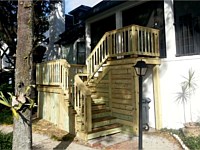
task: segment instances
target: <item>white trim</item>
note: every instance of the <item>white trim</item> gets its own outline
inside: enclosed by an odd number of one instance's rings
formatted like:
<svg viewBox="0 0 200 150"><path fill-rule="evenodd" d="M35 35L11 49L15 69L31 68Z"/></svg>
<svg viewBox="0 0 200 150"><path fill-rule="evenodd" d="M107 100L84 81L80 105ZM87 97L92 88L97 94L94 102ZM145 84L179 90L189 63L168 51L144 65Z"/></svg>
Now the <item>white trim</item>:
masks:
<svg viewBox="0 0 200 150"><path fill-rule="evenodd" d="M195 60L199 59L200 61L200 55L194 55L190 56L183 56L171 58L167 58L161 59L162 62L166 62L177 61L184 61L191 60Z"/></svg>

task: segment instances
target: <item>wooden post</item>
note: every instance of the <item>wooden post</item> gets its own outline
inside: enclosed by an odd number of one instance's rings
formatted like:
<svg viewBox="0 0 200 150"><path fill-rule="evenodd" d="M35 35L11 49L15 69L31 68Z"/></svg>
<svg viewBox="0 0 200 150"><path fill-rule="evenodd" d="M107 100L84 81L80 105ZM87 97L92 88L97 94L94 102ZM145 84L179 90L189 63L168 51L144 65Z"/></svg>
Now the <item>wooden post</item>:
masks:
<svg viewBox="0 0 200 150"><path fill-rule="evenodd" d="M87 105L86 109L87 115L86 113L87 117L87 132L93 131L92 130L92 116L91 101L91 95L87 95L86 98L86 107Z"/></svg>
<svg viewBox="0 0 200 150"><path fill-rule="evenodd" d="M113 108L112 110L112 69L111 69L108 74L109 78L109 107L111 111L111 115L113 111L112 112Z"/></svg>
<svg viewBox="0 0 200 150"><path fill-rule="evenodd" d="M155 126L157 130L158 128L158 130L162 128L162 110L161 103L160 88L160 80L159 69L159 65L155 65L153 68L153 83L154 97L154 101L155 117Z"/></svg>
<svg viewBox="0 0 200 150"><path fill-rule="evenodd" d="M137 74L136 76L135 71L133 67L132 66L133 78L133 83L132 81L133 85L132 83L133 93L133 119L134 117L133 122L133 133L134 135L138 135L138 134L139 118L138 120L139 116L139 84Z"/></svg>

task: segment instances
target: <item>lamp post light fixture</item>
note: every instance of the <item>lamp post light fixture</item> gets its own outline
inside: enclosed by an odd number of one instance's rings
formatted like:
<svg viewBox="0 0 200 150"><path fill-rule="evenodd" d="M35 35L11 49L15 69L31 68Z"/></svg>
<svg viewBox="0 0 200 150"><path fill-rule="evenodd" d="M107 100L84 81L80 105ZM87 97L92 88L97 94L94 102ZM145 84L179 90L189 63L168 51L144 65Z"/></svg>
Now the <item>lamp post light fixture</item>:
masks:
<svg viewBox="0 0 200 150"><path fill-rule="evenodd" d="M145 62L141 60L142 61L138 61L134 67L135 70L137 75L139 76L139 143L138 148L139 150L143 149L142 144L143 146L142 142L142 138L143 124L142 106L142 94L143 96L142 92L143 88L142 90L142 78L146 73L147 69L148 69L146 64Z"/></svg>

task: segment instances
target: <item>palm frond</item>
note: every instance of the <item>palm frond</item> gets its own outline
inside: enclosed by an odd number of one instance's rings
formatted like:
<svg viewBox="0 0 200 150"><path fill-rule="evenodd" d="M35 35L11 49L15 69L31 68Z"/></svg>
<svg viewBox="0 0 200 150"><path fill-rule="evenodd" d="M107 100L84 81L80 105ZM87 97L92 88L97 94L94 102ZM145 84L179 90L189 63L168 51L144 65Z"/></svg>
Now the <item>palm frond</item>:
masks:
<svg viewBox="0 0 200 150"><path fill-rule="evenodd" d="M191 69L189 69L188 73L188 77L183 76L183 78L186 80L182 82L182 85L189 89L189 91L194 93L197 87L195 75L195 71L194 71Z"/></svg>
<svg viewBox="0 0 200 150"><path fill-rule="evenodd" d="M0 98L4 101L8 103L8 102L4 95L2 91L0 91Z"/></svg>
<svg viewBox="0 0 200 150"><path fill-rule="evenodd" d="M7 106L7 107L11 107L11 105L8 100L7 100L1 90L0 92L0 104Z"/></svg>
<svg viewBox="0 0 200 150"><path fill-rule="evenodd" d="M8 107L12 107L11 106L7 101L1 100L0 99L0 104L4 105Z"/></svg>
<svg viewBox="0 0 200 150"><path fill-rule="evenodd" d="M19 119L19 115L15 108L11 107L11 111L12 111L14 117L18 120Z"/></svg>

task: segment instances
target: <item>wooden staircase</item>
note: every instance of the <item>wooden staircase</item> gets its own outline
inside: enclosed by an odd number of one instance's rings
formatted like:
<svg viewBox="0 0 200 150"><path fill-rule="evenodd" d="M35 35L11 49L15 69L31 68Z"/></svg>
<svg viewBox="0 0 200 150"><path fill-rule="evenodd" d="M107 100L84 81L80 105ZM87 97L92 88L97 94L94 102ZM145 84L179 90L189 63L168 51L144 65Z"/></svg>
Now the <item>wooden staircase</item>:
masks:
<svg viewBox="0 0 200 150"><path fill-rule="evenodd" d="M111 80L114 83L109 83L105 80L103 80L104 76L108 75L109 71L109 66L108 62L111 60L115 60L119 61L128 58L134 58L134 60L127 61L125 63L133 66L134 61L136 61L138 57L146 57L157 58L160 56L159 51L159 30L135 25L131 25L126 27L119 29L111 31L105 33L86 60L87 70L86 77L87 75L87 81L82 81L79 74L75 75L74 82L74 107L77 112L77 117L79 121L79 126L75 129L81 139L86 140L98 137L116 133L121 132L124 126L118 122L121 122L130 127L128 130L132 128L133 120L135 123L137 118L132 116L132 111L136 115L137 111L136 106L129 105L132 98L131 98L133 91L130 87L129 95L123 95L123 93L116 93L121 97L112 99L115 101L112 107L111 100L114 96L111 90L106 91L106 87L112 88L115 92L120 89L114 89L111 85L117 86L116 82L121 83L123 86L131 80L133 75L130 67L122 70L130 70L127 73L115 74L115 78ZM120 106L119 102L115 102L121 98L123 100L123 107ZM100 89L99 85L100 83L105 84ZM122 115L119 116L116 111L119 110ZM128 90L124 87L123 92L124 90L126 94ZM123 77L123 82L121 78L123 74L127 78ZM115 63L115 67L119 70L118 66ZM114 116L118 116L117 118Z"/></svg>
<svg viewBox="0 0 200 150"><path fill-rule="evenodd" d="M137 111L137 90L133 89L136 84L136 78L133 78L134 72L132 69L133 64L138 60L144 58L149 58L149 64L159 64L159 31L156 29L149 28L136 25L131 25L112 31L106 32L86 60L86 66L74 64L70 64L64 59L50 61L37 64L36 78L37 76L36 84L38 85L39 99L39 116L53 123L57 124L67 131L71 133L71 127L78 138L86 140L119 132L122 130L128 132L134 128L137 133ZM158 67L156 67L154 71L155 72L154 79L158 78ZM132 58L134 59L128 59L128 57ZM130 65L125 67L126 64Z"/></svg>
<svg viewBox="0 0 200 150"><path fill-rule="evenodd" d="M91 83L91 81L89 85L88 83L88 87L91 91L92 103L92 131L89 132L87 137L88 139L92 139L98 137L105 136L111 134L117 133L121 131L122 124L117 123L117 118L112 116L111 109L110 111L108 100L102 99L97 93L95 83Z"/></svg>

